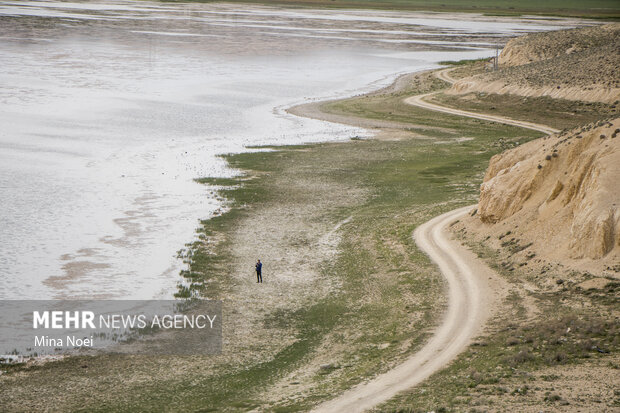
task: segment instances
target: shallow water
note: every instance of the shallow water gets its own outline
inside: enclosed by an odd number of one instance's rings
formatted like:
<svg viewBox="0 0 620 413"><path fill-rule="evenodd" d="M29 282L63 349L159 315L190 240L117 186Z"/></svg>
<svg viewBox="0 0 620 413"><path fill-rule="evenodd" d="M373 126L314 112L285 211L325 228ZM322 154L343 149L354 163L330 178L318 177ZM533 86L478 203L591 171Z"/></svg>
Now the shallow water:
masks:
<svg viewBox="0 0 620 413"><path fill-rule="evenodd" d="M189 5L142 2L33 2L0 1L0 228L0 298L165 298L173 295L182 265L175 252L193 239L199 218L207 218L221 205L211 194L212 189L195 183L193 178L235 174L215 155L246 150L249 145L295 143L349 138L369 132L350 127L294 117L283 112L285 107L311 99L349 95L385 85L398 74L437 66L437 61L493 56L494 46L521 32L552 29L574 23L566 20L508 19L361 11L292 10L234 5L193 4Z"/></svg>

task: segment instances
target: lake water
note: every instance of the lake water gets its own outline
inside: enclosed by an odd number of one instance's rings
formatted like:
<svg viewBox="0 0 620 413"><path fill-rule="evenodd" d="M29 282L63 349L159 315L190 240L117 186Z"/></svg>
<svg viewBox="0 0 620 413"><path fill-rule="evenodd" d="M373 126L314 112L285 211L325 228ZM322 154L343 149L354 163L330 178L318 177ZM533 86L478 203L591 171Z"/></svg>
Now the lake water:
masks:
<svg viewBox="0 0 620 413"><path fill-rule="evenodd" d="M175 252L194 239L199 219L208 218L220 205L209 187L195 183L193 178L234 174L216 154L245 151L251 145L294 143L343 139L370 133L355 128L295 117L284 112L285 107L308 100L350 95L387 85L398 74L436 67L438 61L493 56L495 46L520 33L554 29L575 24L569 20L513 19L467 15L445 16L436 14L366 11L329 11L214 4L176 4L120 1L92 2L0 1L0 299L101 298L147 299L172 297L182 266Z"/></svg>

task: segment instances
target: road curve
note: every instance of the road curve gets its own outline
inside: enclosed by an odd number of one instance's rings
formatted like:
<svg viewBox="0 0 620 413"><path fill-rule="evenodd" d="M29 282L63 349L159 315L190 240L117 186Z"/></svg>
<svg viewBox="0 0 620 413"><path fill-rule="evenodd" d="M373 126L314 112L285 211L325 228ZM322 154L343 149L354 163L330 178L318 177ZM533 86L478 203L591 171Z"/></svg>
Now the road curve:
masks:
<svg viewBox="0 0 620 413"><path fill-rule="evenodd" d="M488 315L487 307L492 300L489 295L480 292L488 288L487 280L493 272L479 262L460 244L447 238L444 230L448 225L467 213L473 206L469 206L445 213L427 222L416 229L413 236L418 246L438 265L448 284L448 309L441 324L423 348L398 366L368 382L357 385L336 398L328 401L316 407L313 412L320 413L361 412L371 408L418 384L446 365L465 349L472 338L484 324ZM526 128L549 134L560 132L549 126L492 115L471 112L445 107L423 100L439 91L405 98L405 103L426 109ZM451 84L456 81L448 74L452 69L436 71L434 76Z"/></svg>
<svg viewBox="0 0 620 413"><path fill-rule="evenodd" d="M486 295L480 292L486 288L487 276L471 267L471 257L467 256L468 251L455 241L449 240L444 230L448 225L471 210L472 205L445 213L427 222L416 229L413 236L418 246L438 265L448 284L448 309L441 324L423 348L397 367L368 382L353 387L338 397L318 406L312 411L319 413L360 412L371 408L418 384L443 367L463 351L486 319L485 302Z"/></svg>
<svg viewBox="0 0 620 413"><path fill-rule="evenodd" d="M545 125L524 121L516 120L500 116L477 113L446 107L431 103L424 99L428 97L436 94L440 92L432 92L427 94L412 96L404 99L404 103L426 109L455 115L462 116L484 120L521 127L538 131L548 134L552 134L560 131ZM435 72L436 77L449 83L453 84L455 81L448 73L451 69L446 69Z"/></svg>
<svg viewBox="0 0 620 413"><path fill-rule="evenodd" d="M457 81L449 75L451 71L455 69L451 68L447 68L449 69L445 69L439 70L434 72L435 77L436 77L441 80L445 81L451 84L453 84Z"/></svg>

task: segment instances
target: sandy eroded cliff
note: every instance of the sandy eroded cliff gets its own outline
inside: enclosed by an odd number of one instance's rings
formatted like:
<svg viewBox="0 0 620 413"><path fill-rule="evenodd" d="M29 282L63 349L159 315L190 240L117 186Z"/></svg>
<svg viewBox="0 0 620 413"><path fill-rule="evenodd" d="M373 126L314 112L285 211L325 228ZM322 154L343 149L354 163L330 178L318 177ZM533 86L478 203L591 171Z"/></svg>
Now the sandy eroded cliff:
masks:
<svg viewBox="0 0 620 413"><path fill-rule="evenodd" d="M494 231L501 227L501 231L512 230L531 242L537 251L556 260L598 260L603 259L611 264L620 262L620 117L608 122L600 122L536 140L507 151L492 158L481 188L478 215L487 231Z"/></svg>

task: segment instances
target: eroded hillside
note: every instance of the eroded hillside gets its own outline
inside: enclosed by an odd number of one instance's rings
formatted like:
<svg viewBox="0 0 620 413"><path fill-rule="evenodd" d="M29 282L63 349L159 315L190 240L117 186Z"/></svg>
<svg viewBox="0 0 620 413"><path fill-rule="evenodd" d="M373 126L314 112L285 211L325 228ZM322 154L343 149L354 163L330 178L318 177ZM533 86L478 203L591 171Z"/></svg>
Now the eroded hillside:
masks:
<svg viewBox="0 0 620 413"><path fill-rule="evenodd" d="M455 83L449 93L460 94L475 92L510 94L525 96L547 96L564 99L616 104L620 97L620 23L613 23L608 25L526 35L509 41L499 57L500 71L489 72L462 79Z"/></svg>
<svg viewBox="0 0 620 413"><path fill-rule="evenodd" d="M527 245L538 254L553 261L600 273L620 262L620 117L610 121L603 121L536 140L494 156L491 160L482 185L478 209L479 231L496 239L503 234L509 233L507 240L518 237L521 244Z"/></svg>

